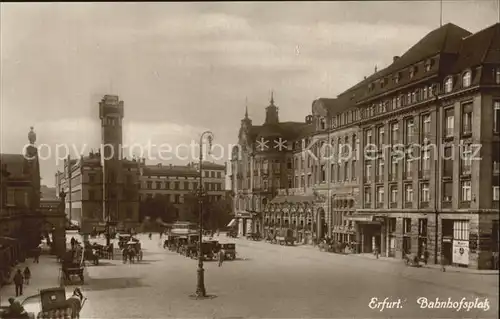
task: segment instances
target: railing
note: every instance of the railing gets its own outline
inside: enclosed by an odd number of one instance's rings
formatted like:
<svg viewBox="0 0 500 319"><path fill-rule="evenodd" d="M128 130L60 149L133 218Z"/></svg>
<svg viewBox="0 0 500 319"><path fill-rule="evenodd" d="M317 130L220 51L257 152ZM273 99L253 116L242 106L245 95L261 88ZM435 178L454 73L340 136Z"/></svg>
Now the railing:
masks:
<svg viewBox="0 0 500 319"><path fill-rule="evenodd" d="M420 202L420 208L429 208L429 202L427 201L423 202Z"/></svg>
<svg viewBox="0 0 500 319"><path fill-rule="evenodd" d="M462 208L470 208L471 204L470 201L462 201L461 203L460 201L459 207Z"/></svg>
<svg viewBox="0 0 500 319"><path fill-rule="evenodd" d="M426 179L430 178L430 170L426 169L427 170L423 170L419 171L419 177L423 179Z"/></svg>
<svg viewBox="0 0 500 319"><path fill-rule="evenodd" d="M390 204L390 208L397 208L397 202L391 202Z"/></svg>
<svg viewBox="0 0 500 319"><path fill-rule="evenodd" d="M413 203L411 202L405 202L404 207L407 208L412 208L413 207Z"/></svg>
<svg viewBox="0 0 500 319"><path fill-rule="evenodd" d="M376 208L382 208L383 206L383 202L378 202L377 201Z"/></svg>
<svg viewBox="0 0 500 319"><path fill-rule="evenodd" d="M441 206L443 207L441 208L451 208L452 206L452 202L450 201L443 201Z"/></svg>

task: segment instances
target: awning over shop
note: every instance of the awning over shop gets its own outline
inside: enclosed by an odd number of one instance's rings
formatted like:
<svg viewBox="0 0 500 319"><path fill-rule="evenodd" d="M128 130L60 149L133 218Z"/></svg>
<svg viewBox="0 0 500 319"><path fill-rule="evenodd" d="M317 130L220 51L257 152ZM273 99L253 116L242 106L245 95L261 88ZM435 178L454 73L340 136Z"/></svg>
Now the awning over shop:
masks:
<svg viewBox="0 0 500 319"><path fill-rule="evenodd" d="M374 220L375 215L373 214L364 214L356 213L350 216L345 216L346 219L351 221L364 222L373 222Z"/></svg>
<svg viewBox="0 0 500 319"><path fill-rule="evenodd" d="M226 226L229 227L234 227L235 226L237 222L236 223L236 219L232 219L228 225Z"/></svg>
<svg viewBox="0 0 500 319"><path fill-rule="evenodd" d="M358 212L348 216L346 216L347 220L359 222L383 223L385 218L386 218L385 214L364 213Z"/></svg>

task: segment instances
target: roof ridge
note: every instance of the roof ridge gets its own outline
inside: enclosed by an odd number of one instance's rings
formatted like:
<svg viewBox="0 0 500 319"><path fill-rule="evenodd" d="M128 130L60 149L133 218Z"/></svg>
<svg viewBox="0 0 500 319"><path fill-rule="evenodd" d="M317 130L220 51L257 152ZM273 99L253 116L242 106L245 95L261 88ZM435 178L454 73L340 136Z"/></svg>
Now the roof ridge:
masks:
<svg viewBox="0 0 500 319"><path fill-rule="evenodd" d="M493 41L495 37L495 30L494 28L492 36L490 37L490 41L481 59L481 63L483 63L486 58L487 55L490 50L491 47L493 43ZM497 25L499 25L500 27L500 22L498 22L487 28L482 30L476 33L479 33L488 29L493 28ZM500 28L496 28L499 30L500 30Z"/></svg>

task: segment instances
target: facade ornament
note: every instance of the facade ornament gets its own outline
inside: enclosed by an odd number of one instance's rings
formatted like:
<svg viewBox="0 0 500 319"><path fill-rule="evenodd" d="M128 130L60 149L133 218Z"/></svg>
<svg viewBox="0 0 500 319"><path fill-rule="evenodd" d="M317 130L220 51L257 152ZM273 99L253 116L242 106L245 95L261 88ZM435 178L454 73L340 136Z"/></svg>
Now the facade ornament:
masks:
<svg viewBox="0 0 500 319"><path fill-rule="evenodd" d="M30 132L28 134L28 139L31 145L34 145L36 141L36 133L34 132L34 128L32 125L30 128Z"/></svg>

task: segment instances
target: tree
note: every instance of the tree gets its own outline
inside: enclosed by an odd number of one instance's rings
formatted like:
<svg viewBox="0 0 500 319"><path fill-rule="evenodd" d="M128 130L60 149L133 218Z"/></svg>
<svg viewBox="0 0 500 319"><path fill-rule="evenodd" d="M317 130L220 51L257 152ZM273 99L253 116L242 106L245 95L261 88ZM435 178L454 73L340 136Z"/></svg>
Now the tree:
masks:
<svg viewBox="0 0 500 319"><path fill-rule="evenodd" d="M176 207L169 201L167 197L159 194L152 198L149 197L140 203L139 212L141 222L142 221L149 217L149 220L156 221L159 217L163 222L170 223L177 219L178 211Z"/></svg>
<svg viewBox="0 0 500 319"><path fill-rule="evenodd" d="M231 219L230 213L231 211L231 201L225 198L215 201L208 201L208 197L205 196L203 200L203 211L204 229L216 230L225 227ZM191 193L184 196L184 202L182 206L182 220L186 221L197 222L199 221L199 197L195 194Z"/></svg>

